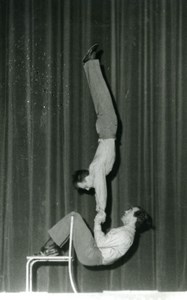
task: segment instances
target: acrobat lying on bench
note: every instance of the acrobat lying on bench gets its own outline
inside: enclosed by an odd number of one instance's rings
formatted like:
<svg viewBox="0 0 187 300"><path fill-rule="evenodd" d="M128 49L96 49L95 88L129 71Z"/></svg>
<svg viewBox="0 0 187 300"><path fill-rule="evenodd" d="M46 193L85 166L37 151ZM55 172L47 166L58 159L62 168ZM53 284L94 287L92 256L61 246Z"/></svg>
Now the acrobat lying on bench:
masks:
<svg viewBox="0 0 187 300"><path fill-rule="evenodd" d="M102 230L101 225L105 219L105 213L102 211L98 212L94 220L94 236L79 213L75 212L69 213L58 222L48 231L50 238L47 242L41 249L38 255L45 256L56 256L60 255L60 250L69 236L69 231L72 215L74 218L74 223L72 239L74 248L78 259L83 265L90 266L108 265L113 263L126 253L133 243L136 232L142 228L140 227L151 227L151 218L145 211L145 210L139 207L133 207L123 213L121 219L123 226L111 229L106 235Z"/></svg>
<svg viewBox="0 0 187 300"><path fill-rule="evenodd" d="M71 271L72 253L72 242L78 259L83 265L90 266L108 265L113 263L126 253L133 243L135 235L135 233L142 229L149 229L152 225L151 218L145 211L145 210L139 207L133 207L123 213L121 219L123 226L111 229L106 235L102 230L101 225L105 219L105 213L102 211L98 212L94 220L94 236L79 213L75 212L69 213L58 222L48 231L50 238L41 249L39 253L35 256L31 256L27 257L26 276L26 291L32 291L32 279L33 265L38 262L49 261L67 261L69 264L69 275L72 288L74 292L77 292ZM61 249L68 239L70 236L70 243L69 256L61 256ZM74 227L72 224L72 219L74 223Z"/></svg>

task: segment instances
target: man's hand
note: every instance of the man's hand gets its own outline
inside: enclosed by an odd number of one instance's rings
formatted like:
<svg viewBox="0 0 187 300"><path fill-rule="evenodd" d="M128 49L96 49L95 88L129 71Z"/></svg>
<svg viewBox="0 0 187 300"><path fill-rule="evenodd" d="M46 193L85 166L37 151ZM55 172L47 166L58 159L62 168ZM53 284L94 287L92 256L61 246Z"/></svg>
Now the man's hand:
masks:
<svg viewBox="0 0 187 300"><path fill-rule="evenodd" d="M99 210L99 211L95 217L94 221L99 224L102 223L104 223L106 219L106 214L103 210Z"/></svg>
<svg viewBox="0 0 187 300"><path fill-rule="evenodd" d="M96 211L97 213L101 210L100 209L99 205L96 205Z"/></svg>

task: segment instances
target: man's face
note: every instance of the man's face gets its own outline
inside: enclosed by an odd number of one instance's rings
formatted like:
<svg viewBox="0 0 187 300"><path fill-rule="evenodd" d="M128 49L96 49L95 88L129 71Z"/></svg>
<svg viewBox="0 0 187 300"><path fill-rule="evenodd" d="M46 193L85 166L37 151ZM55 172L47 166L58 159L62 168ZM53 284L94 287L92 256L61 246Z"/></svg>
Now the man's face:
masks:
<svg viewBox="0 0 187 300"><path fill-rule="evenodd" d="M130 224L134 224L136 222L137 218L137 217L134 216L134 213L140 209L137 207L133 207L125 211L124 215L121 218L122 221L124 225Z"/></svg>
<svg viewBox="0 0 187 300"><path fill-rule="evenodd" d="M91 182L89 178L89 176L86 176L82 182L78 182L77 184L79 188L87 190L91 190L89 189L92 188Z"/></svg>

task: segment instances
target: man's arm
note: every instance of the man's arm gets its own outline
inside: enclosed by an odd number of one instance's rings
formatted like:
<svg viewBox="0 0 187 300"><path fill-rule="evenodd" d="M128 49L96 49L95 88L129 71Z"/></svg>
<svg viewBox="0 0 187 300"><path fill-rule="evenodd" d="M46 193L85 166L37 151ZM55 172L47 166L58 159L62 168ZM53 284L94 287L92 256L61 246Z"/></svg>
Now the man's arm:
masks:
<svg viewBox="0 0 187 300"><path fill-rule="evenodd" d="M101 227L101 223L105 223L104 222L106 218L106 215L104 211L100 210L97 214L94 220L94 236L96 241L97 247L102 246L103 242L105 238L105 236L104 232L103 232Z"/></svg>
<svg viewBox="0 0 187 300"><path fill-rule="evenodd" d="M97 171L96 170L94 181L95 194L96 204L96 211L99 212L101 210L105 211L107 199L107 189L106 180L106 176L103 170L101 169Z"/></svg>

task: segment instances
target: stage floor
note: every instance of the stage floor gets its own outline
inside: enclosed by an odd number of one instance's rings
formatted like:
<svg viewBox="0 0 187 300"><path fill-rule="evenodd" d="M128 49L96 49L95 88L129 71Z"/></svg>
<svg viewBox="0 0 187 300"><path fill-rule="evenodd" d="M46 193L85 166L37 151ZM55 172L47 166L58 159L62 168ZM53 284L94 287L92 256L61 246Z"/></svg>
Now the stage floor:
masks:
<svg viewBox="0 0 187 300"><path fill-rule="evenodd" d="M36 292L28 293L24 292L16 293L0 293L0 299L3 300L18 300L16 299L23 300L28 299L41 300L68 300L74 299L81 300L87 299L90 300L145 300L179 300L177 299L183 300L187 300L187 292L169 292L147 291L114 291L116 292L108 291L103 291L103 293L80 293L76 294L70 293L50 293Z"/></svg>

